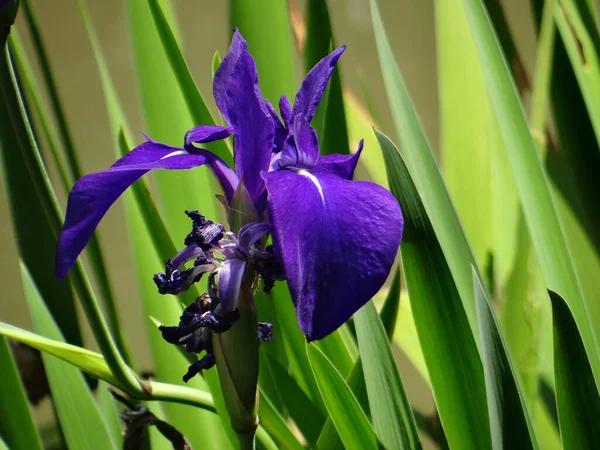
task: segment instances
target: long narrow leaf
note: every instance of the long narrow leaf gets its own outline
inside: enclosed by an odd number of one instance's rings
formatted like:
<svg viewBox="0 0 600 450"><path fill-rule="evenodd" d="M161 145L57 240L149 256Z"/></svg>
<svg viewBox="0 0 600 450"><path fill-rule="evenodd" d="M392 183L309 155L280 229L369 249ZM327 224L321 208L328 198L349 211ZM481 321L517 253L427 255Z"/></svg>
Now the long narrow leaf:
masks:
<svg viewBox="0 0 600 450"><path fill-rule="evenodd" d="M597 341L600 330L592 325L588 310L588 300L583 297L568 247L537 149L530 133L515 86L484 7L480 0L462 0L466 11L484 73L488 94L494 109L509 158L532 240L533 246L544 281L547 287L561 294L565 298L572 310L581 332L583 341L590 356L590 361L596 380L600 384L600 359L598 355Z"/></svg>
<svg viewBox="0 0 600 450"><path fill-rule="evenodd" d="M405 152L407 164L423 201L424 206L440 244L464 306L473 334L477 329L476 314L471 281L471 265L476 265L474 257L453 206L427 140L415 111L396 63L389 43L386 36L382 20L375 0L370 0L373 24L381 68L394 123L402 147Z"/></svg>
<svg viewBox="0 0 600 450"><path fill-rule="evenodd" d="M441 421L450 446L463 449L486 449L491 447L484 378L482 364L468 320L456 286L419 194L404 161L391 141L381 133L377 133L386 163L391 192L395 195L403 209L405 221L404 235L401 250L405 274L414 320Z"/></svg>
<svg viewBox="0 0 600 450"><path fill-rule="evenodd" d="M320 154L329 154L333 153L344 154L350 153L342 88L339 62L337 68L333 73L326 92L326 103L322 102L318 108L315 117L316 122L321 115L325 126L320 136ZM331 45L335 48L334 39L331 22L326 0L308 0L306 8L306 41L304 47L304 66L306 73L321 59L329 53Z"/></svg>
<svg viewBox="0 0 600 450"><path fill-rule="evenodd" d="M166 17L160 5L159 0L147 0L156 28L165 52L182 94L194 123L197 125L203 124L212 125L216 124L201 94L196 86ZM205 145L222 159L230 165L233 165L233 159L231 153L223 141L218 141L214 143Z"/></svg>
<svg viewBox="0 0 600 450"><path fill-rule="evenodd" d="M266 1L262 0L249 2L245 0L229 0L229 6L231 28L238 28L249 44L249 49L256 61L262 93L272 104L276 105L281 95L285 94L291 99L295 93L295 67L293 55L293 43L287 2L279 1Z"/></svg>
<svg viewBox="0 0 600 450"><path fill-rule="evenodd" d="M312 344L307 346L308 357L318 385L328 411L346 449L359 449L364 450L377 448L377 438L365 415L351 391L340 374L322 352Z"/></svg>
<svg viewBox="0 0 600 450"><path fill-rule="evenodd" d="M32 274L68 342L81 345L81 338L74 306L74 299L68 282L58 280L54 274L54 249L52 245L39 245L40 242L51 243L55 241L56 222L51 223L45 214L45 198L41 195L42 181L31 176L32 161L27 159L27 151L30 150L28 137L25 129L9 66L8 55L5 41L0 40L0 139L0 153L2 161L3 180L8 197L18 247L21 257L30 268ZM31 211L37 211L39 215L36 220L32 220Z"/></svg>
<svg viewBox="0 0 600 450"><path fill-rule="evenodd" d="M70 448L91 449L118 449L117 443L112 439L105 422L85 381L78 369L57 359L53 356L43 353L42 356L52 395L58 416L67 444ZM63 337L40 296L26 268L22 265L22 276L27 300L35 329L51 339L62 341Z"/></svg>
<svg viewBox="0 0 600 450"><path fill-rule="evenodd" d="M127 0L127 8L135 62L145 124L145 130L153 139L177 146L182 146L185 133L195 125L174 72L162 42L153 18L148 0ZM202 169L206 176L198 176L197 171L157 171L156 175L161 210L165 213L165 220L172 234L180 239L189 234L190 222L183 211L197 209L207 217L219 219L222 209L212 191L208 169ZM173 25L173 13L170 0L161 0L162 8ZM161 255L163 259L174 255Z"/></svg>
<svg viewBox="0 0 600 450"><path fill-rule="evenodd" d="M499 327L493 307L477 274L473 270L473 279L480 332L480 338L484 370L486 381L487 400L493 448L506 448L533 449L539 448L531 421L529 409L525 400L519 376L515 370Z"/></svg>
<svg viewBox="0 0 600 450"><path fill-rule="evenodd" d="M565 450L589 448L598 448L600 444L600 429L597 424L600 419L600 395L592 373L591 366L576 323L567 303L556 293L549 290L553 311L556 395L562 443Z"/></svg>
<svg viewBox="0 0 600 450"><path fill-rule="evenodd" d="M2 378L0 385L0 438L14 450L42 450L41 442L34 424L26 395L18 373L17 368L9 349L8 342L4 337L0 337L0 371Z"/></svg>
<svg viewBox="0 0 600 450"><path fill-rule="evenodd" d="M379 440L386 448L409 449L419 449L420 445L415 423L391 349L387 336L373 303L369 302L354 315L357 336L374 428Z"/></svg>

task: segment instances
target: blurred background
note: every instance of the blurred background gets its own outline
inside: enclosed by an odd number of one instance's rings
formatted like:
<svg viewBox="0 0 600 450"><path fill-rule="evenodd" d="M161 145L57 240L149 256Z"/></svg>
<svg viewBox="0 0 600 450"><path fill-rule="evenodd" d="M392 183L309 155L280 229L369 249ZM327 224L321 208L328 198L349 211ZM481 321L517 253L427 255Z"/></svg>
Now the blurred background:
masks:
<svg viewBox="0 0 600 450"><path fill-rule="evenodd" d="M114 160L112 141L99 76L89 40L74 0L30 0L35 11L77 148L80 153L83 172L88 173L107 168ZM380 5L394 52L433 148L437 151L439 138L434 0L379 0ZM379 120L378 126L388 135L394 136L378 62L367 0L329 0L329 5L336 45L346 44L348 48L339 65L344 86L366 108L365 91ZM173 13L180 26L180 38L188 64L199 88L213 111L211 63L214 52L226 53L231 34L227 1L175 0ZM126 233L121 201L117 202L100 225L99 229L122 319L126 324L126 337L142 370L150 367L150 358ZM87 1L91 15L98 32L101 44L132 130L144 132L139 93L135 80L134 61L128 29L129 24L123 0ZM18 260L5 192L0 183L0 320L23 328L32 329L21 286ZM521 0L504 0L503 6L527 71L532 72L535 52L535 35L528 2ZM429 391L398 350L397 356L411 402L428 411L433 405ZM31 44L21 13L14 28L29 49ZM303 18L304 1L289 0L292 17ZM41 419L47 416L48 404L37 409ZM64 208L66 195L58 186L57 190ZM88 332L85 345L94 348L93 340ZM366 148L365 152L380 152L379 148ZM296 83L300 81L303 73L296 73ZM188 126L182 123L181 137ZM181 143L165 141L175 146Z"/></svg>

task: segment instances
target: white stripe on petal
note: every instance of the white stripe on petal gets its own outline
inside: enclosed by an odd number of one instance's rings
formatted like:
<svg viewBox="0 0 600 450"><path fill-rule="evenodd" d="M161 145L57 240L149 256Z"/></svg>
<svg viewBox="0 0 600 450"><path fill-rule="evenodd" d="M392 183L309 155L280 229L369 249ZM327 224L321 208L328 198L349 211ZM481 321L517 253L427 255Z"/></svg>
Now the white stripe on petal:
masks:
<svg viewBox="0 0 600 450"><path fill-rule="evenodd" d="M299 170L297 173L307 178L312 181L312 182L317 188L322 200L322 203L325 204L325 200L323 190L317 178L315 177L310 173L304 170Z"/></svg>
<svg viewBox="0 0 600 450"><path fill-rule="evenodd" d="M188 152L184 150L178 150L173 152L172 152L159 159L162 160L175 156L180 155L189 155L189 152Z"/></svg>

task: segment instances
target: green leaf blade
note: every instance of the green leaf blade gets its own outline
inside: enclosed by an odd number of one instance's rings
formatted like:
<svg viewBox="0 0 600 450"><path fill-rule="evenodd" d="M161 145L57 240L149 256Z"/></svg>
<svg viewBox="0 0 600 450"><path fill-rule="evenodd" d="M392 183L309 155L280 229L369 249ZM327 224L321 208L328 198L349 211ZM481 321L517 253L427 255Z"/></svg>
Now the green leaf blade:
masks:
<svg viewBox="0 0 600 450"><path fill-rule="evenodd" d="M14 450L42 450L41 442L34 424L26 395L18 374L17 367L10 352L7 340L0 336L0 371L2 378L0 385L0 438Z"/></svg>
<svg viewBox="0 0 600 450"><path fill-rule="evenodd" d="M391 192L395 195L403 210L405 221L404 235L401 250L406 281L414 320L441 421L450 446L463 449L484 449L491 448L490 434L483 369L478 351L465 310L442 250L411 176L398 151L390 140L381 133L376 132L385 160Z"/></svg>
<svg viewBox="0 0 600 450"><path fill-rule="evenodd" d="M600 444L600 429L597 424L600 417L600 396L595 382L586 350L584 346L575 320L566 302L556 293L549 291L553 312L556 397L562 443L565 450L588 448L598 448Z"/></svg>
<svg viewBox="0 0 600 450"><path fill-rule="evenodd" d="M514 368L498 325L492 305L478 276L474 270L473 279L480 332L480 339L486 386L492 443L494 448L506 448L533 449L539 448L531 423L530 414L523 393L518 376Z"/></svg>
<svg viewBox="0 0 600 450"><path fill-rule="evenodd" d="M491 101L510 162L540 270L545 283L548 288L561 294L569 303L582 334L582 338L590 357L591 365L598 384L600 384L600 361L597 344L600 330L590 322L593 318L589 314L589 299L585 299L581 291L569 249L537 148L531 135L515 85L493 29L481 0L462 0L482 67L489 97Z"/></svg>
<svg viewBox="0 0 600 450"><path fill-rule="evenodd" d="M84 379L78 369L69 365L53 356L43 353L42 356L50 387L60 423L68 446L72 448L88 449L92 450L98 448L117 449L117 443L113 441L105 422L91 393ZM26 268L22 265L22 274L26 296L34 326L38 331L52 339L59 341L63 340L61 333L49 313Z"/></svg>
<svg viewBox="0 0 600 450"><path fill-rule="evenodd" d="M308 358L324 402L345 448L350 449L360 449L364 450L377 448L377 438L365 415L347 384L333 365L321 351L315 345L307 345Z"/></svg>
<svg viewBox="0 0 600 450"><path fill-rule="evenodd" d="M408 449L420 449L420 444L414 420L396 364L394 360L387 336L376 310L372 302L369 302L354 315L357 336L374 429L380 442L387 448Z"/></svg>

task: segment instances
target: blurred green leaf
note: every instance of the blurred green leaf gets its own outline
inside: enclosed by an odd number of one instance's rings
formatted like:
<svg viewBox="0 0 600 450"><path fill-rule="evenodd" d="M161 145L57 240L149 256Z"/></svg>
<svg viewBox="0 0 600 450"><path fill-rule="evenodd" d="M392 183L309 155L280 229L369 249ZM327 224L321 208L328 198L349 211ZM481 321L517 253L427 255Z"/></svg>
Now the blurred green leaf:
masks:
<svg viewBox="0 0 600 450"><path fill-rule="evenodd" d="M400 267L394 271L394 276L388 293L379 313L382 324L389 340L392 340L396 326L396 323L398 318L400 306L401 286L401 274Z"/></svg>
<svg viewBox="0 0 600 450"><path fill-rule="evenodd" d="M278 104L281 95L285 94L292 99L296 90L295 77L294 46L289 18L287 2L280 1L258 0L250 2L246 0L229 0L230 28L238 28L242 35L249 42L249 49L256 62L262 94L267 99L274 105Z"/></svg>
<svg viewBox="0 0 600 450"><path fill-rule="evenodd" d="M401 299L398 316L398 320L396 324L393 343L399 346L423 379L429 385L431 384L422 351L420 345L408 296Z"/></svg>
<svg viewBox="0 0 600 450"><path fill-rule="evenodd" d="M195 125L214 125L215 122L201 94L196 86L174 35L160 5L159 0L147 0L154 23L164 49L164 52L167 57L191 116ZM205 147L212 151L232 167L233 163L233 158L231 153L224 141L218 141L208 144L204 144Z"/></svg>
<svg viewBox="0 0 600 450"><path fill-rule="evenodd" d="M563 0L558 2L554 10L554 17L563 42L583 96L596 137L597 142L600 143L600 60L599 56L600 46L600 34L590 5L580 0Z"/></svg>
<svg viewBox="0 0 600 450"><path fill-rule="evenodd" d="M24 118L20 109L22 105L15 91L17 87L13 83L5 38L0 38L0 153L2 161L2 177L9 202L12 222L19 253L29 268L34 279L66 339L73 344L82 344L75 307L74 298L68 282L57 279L54 273L55 251L52 244L56 239L55 231L58 225L58 219L54 222L44 214L47 198L42 195L43 182L32 175L31 147L28 134L23 122ZM35 220L32 220L32 210L37 213ZM47 243L40 246L40 242Z"/></svg>
<svg viewBox="0 0 600 450"><path fill-rule="evenodd" d="M440 418L450 447L481 449L491 448L489 423L486 402L485 383L482 364L466 314L447 263L422 201L404 161L391 141L381 133L376 132L386 163L391 192L395 195L404 212L404 234L401 250L406 281L410 298L413 316Z"/></svg>
<svg viewBox="0 0 600 450"><path fill-rule="evenodd" d="M598 448L600 444L600 429L597 424L600 417L600 396L593 375L590 363L575 320L566 302L555 292L549 291L553 312L555 377L556 383L556 395L562 444L565 450L588 448Z"/></svg>
<svg viewBox="0 0 600 450"><path fill-rule="evenodd" d="M269 398L262 391L259 404L259 414L260 422L268 433L276 440L281 448L290 449L302 449L304 448L289 428L284 419L274 407Z"/></svg>
<svg viewBox="0 0 600 450"><path fill-rule="evenodd" d="M311 344L306 347L309 360L318 386L330 416L346 449L359 449L364 450L377 448L377 438L368 420L350 389L338 371L321 351L315 346Z"/></svg>
<svg viewBox="0 0 600 450"><path fill-rule="evenodd" d="M388 449L420 449L421 445L418 436L415 423L391 349L384 327L372 302L367 302L354 316L357 336L374 429L379 441Z"/></svg>
<svg viewBox="0 0 600 450"><path fill-rule="evenodd" d="M121 409L109 391L109 384L103 380L99 380L96 392L96 398L98 407L107 426L108 431L114 442L119 443L122 439L122 433L123 429L119 415Z"/></svg>
<svg viewBox="0 0 600 450"><path fill-rule="evenodd" d="M53 117L56 117L61 135L61 143L67 154L69 173L67 173L54 131L50 125L51 119L51 113L41 102L39 96L42 91L36 80L27 56L17 36L11 40L11 49L15 51L15 63L18 69L22 69L20 75L25 86L26 95L30 98L34 111L42 126L43 132L50 148L50 152L55 165L61 176L61 180L66 193L70 190L74 181L82 176L74 146L60 101L54 80L51 73L48 60L37 25L31 10L25 1L24 8L37 55L42 69L43 79L47 90L50 94ZM111 331L115 339L117 346L130 363L130 358L125 340L119 325L119 318L98 234L94 232L86 248L86 253L90 259L90 267L94 274Z"/></svg>
<svg viewBox="0 0 600 450"><path fill-rule="evenodd" d="M158 29L155 25L148 0L127 0L127 9L137 75L137 85L139 86L146 131L153 139L176 146L181 146L186 132L196 125L185 100L185 92L180 89L174 67L181 73L181 65L171 65L166 50L161 40L158 30L164 31L164 27ZM192 171L156 171L155 175L160 201L159 205L171 234L179 239L186 236L190 229L190 221L183 212L187 210L198 210L207 217L219 220L222 209L213 194L211 186L211 176L205 167ZM170 0L160 0L170 30L175 30L172 7ZM171 35L170 52L176 44L175 39ZM174 255L159 255L163 259ZM203 171L204 176L199 176L198 171ZM171 55L171 59L176 59L176 55ZM198 104L194 108L202 108Z"/></svg>
<svg viewBox="0 0 600 450"><path fill-rule="evenodd" d="M440 151L446 185L479 265L484 265L490 253L494 254L495 273L504 276L511 260L510 254L506 255L501 250L513 251L512 241L516 222L517 202L514 186L502 184L502 202L494 202L493 189L497 187L495 180L504 174L494 163L495 153L502 153L500 138L486 93L483 76L465 14L459 0L436 0L435 5L436 31L440 116ZM502 209L502 222L496 222L498 208ZM498 253L494 243L499 241L503 241ZM498 265L503 266L501 272Z"/></svg>
<svg viewBox="0 0 600 450"><path fill-rule="evenodd" d="M325 125L323 132L319 134L319 145L321 154L350 154L344 102L342 94L340 71L340 63L338 62L337 68L333 73L325 94L326 102L321 102L315 114L315 123L320 115ZM306 73L336 46L326 0L309 0L306 5L306 40L304 46L304 67Z"/></svg>
<svg viewBox="0 0 600 450"><path fill-rule="evenodd" d="M273 377L279 386L283 402L290 416L310 446L314 447L319 436L319 433L325 422L325 417L322 412L318 409L281 364L271 356L268 356L270 367L273 372ZM265 370L262 366L260 370Z"/></svg>
<svg viewBox="0 0 600 450"><path fill-rule="evenodd" d="M546 301L545 296L541 296L539 290L543 288L538 271L533 266L530 255L531 251L531 243L523 215L521 214L519 219L517 240L514 260L512 269L505 284L500 312L506 343L514 359L515 367L518 371L523 383L524 395L531 406L537 397L539 380L538 373L538 349L540 342L541 309L549 306Z"/></svg>
<svg viewBox="0 0 600 450"><path fill-rule="evenodd" d="M591 325L596 321L588 315L588 304L592 302L582 295L570 252L541 161L535 144L530 133L516 89L485 9L480 0L462 0L464 5L485 77L488 94L494 109L509 158L540 270L546 286L552 290L559 292L567 299L581 330L583 341L589 351L592 368L600 382L600 359L598 355L597 344L599 329Z"/></svg>
<svg viewBox="0 0 600 450"><path fill-rule="evenodd" d="M0 63L1 91L4 101L0 103L6 106L6 110L0 108L0 114L6 113L6 121L0 121L2 123L10 124L12 128L9 132L14 138L15 147L19 150L8 153L15 155L19 155L22 159L26 173L22 174L28 185L26 188L35 187L35 198L29 207L36 203L40 206L39 211L48 221L50 235L48 242L55 242L55 238L58 234L62 224L62 213L52 186L45 166L41 158L34 133L16 79L12 64L7 53L3 51ZM138 380L134 373L129 370L110 333L81 262L77 261L69 275L69 279L77 293L93 334L106 359L109 366L116 377L133 391L141 390ZM74 305L70 305L71 310L65 313L71 317L75 313ZM46 270L53 267L53 263L47 262ZM29 217L28 221L34 224ZM39 203L34 202L39 199Z"/></svg>
<svg viewBox="0 0 600 450"><path fill-rule="evenodd" d="M10 445L13 450L42 450L40 439L33 421L29 405L17 368L10 351L7 340L0 336L0 371L2 378L0 385L0 440L3 440L3 445L8 448L4 442ZM30 370L25 366L23 370Z"/></svg>
<svg viewBox="0 0 600 450"><path fill-rule="evenodd" d="M326 410L318 388L305 351L306 339L300 330L296 317L292 301L287 286L282 283L277 283L272 292L272 303L274 307L281 330L286 352L292 373L303 391L308 396L315 406L323 412L327 411Z"/></svg>
<svg viewBox="0 0 600 450"><path fill-rule="evenodd" d="M381 170L383 166L383 158L378 149L377 141L372 132L372 128L375 124L372 118L350 91L345 91L343 96L346 113L346 119L351 149L351 153L355 153L361 139L364 139L364 148L358 163L354 178L360 180L365 180L372 181L384 187L388 185L385 171Z"/></svg>
<svg viewBox="0 0 600 450"><path fill-rule="evenodd" d="M113 440L91 393L83 377L78 369L46 353L42 353L45 368L52 395L53 400L67 445L71 448L86 449L118 449L117 443ZM25 292L34 327L38 331L51 339L58 341L63 341L63 337L40 296L26 268L22 264L21 269Z"/></svg>
<svg viewBox="0 0 600 450"><path fill-rule="evenodd" d="M473 280L480 332L480 338L484 371L486 383L487 400L493 448L506 448L533 449L540 448L531 422L530 412L524 396L519 375L515 369L503 337L500 331L493 307L475 270L473 270Z"/></svg>
<svg viewBox="0 0 600 450"><path fill-rule="evenodd" d="M473 333L478 329L472 288L471 271L471 264L476 265L474 257L453 206L427 140L406 89L386 36L382 20L375 0L370 0L373 25L384 82L397 134L400 140L400 145L406 156L406 161L438 240L459 293Z"/></svg>

